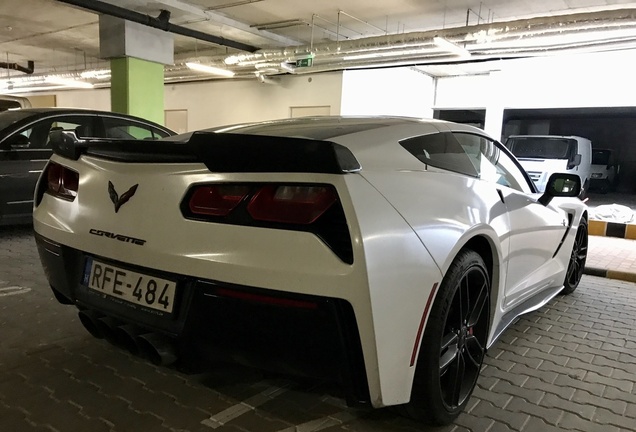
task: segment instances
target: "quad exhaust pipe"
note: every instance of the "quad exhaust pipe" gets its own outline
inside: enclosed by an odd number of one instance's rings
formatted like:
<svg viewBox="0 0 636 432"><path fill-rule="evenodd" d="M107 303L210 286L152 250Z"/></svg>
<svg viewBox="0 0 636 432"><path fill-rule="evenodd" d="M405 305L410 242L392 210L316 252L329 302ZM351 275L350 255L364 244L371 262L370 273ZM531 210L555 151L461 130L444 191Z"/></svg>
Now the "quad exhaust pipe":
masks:
<svg viewBox="0 0 636 432"><path fill-rule="evenodd" d="M89 310L81 310L78 315L81 323L91 335L97 338L105 339L112 344L122 348L134 355L143 357L152 363L159 366L168 366L174 364L178 358L175 346L171 339L157 333L149 332L133 324L125 324L113 318L101 315Z"/></svg>

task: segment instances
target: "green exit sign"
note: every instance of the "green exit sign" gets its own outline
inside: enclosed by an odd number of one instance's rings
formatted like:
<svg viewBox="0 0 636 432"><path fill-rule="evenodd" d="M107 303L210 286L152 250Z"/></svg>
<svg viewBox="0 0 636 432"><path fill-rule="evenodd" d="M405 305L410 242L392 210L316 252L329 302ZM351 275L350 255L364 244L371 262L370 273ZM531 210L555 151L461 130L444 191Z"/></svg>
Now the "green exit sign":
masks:
<svg viewBox="0 0 636 432"><path fill-rule="evenodd" d="M300 59L296 61L296 67L311 67L313 63L313 59L311 58L303 58L305 59Z"/></svg>

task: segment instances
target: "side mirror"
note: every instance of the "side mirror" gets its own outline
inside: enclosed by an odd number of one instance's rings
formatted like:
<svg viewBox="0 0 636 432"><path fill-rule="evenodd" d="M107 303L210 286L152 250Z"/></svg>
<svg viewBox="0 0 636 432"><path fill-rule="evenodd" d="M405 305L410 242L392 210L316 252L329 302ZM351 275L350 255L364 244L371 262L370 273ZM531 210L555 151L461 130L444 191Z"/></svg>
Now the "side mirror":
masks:
<svg viewBox="0 0 636 432"><path fill-rule="evenodd" d="M572 160L568 163L567 169L572 169L575 167L579 166L581 163L581 154L576 154Z"/></svg>
<svg viewBox="0 0 636 432"><path fill-rule="evenodd" d="M2 144L2 149L6 150L21 149L28 149L30 145L30 141L29 138L21 134L17 133L18 134L14 134L5 140Z"/></svg>
<svg viewBox="0 0 636 432"><path fill-rule="evenodd" d="M555 173L550 176L550 177L546 185L545 191L538 201L545 206L549 204L554 197L579 197L581 190L581 183L580 178L577 174Z"/></svg>

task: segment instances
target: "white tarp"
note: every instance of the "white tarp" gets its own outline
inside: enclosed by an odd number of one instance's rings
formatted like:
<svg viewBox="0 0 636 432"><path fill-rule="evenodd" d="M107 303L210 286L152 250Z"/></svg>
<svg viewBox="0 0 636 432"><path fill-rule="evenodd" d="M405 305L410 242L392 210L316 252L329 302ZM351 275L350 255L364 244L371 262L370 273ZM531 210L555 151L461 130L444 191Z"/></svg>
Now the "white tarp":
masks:
<svg viewBox="0 0 636 432"><path fill-rule="evenodd" d="M634 211L629 207L617 204L608 204L606 205L601 205L590 209L590 219L610 222L625 223L631 223L634 219Z"/></svg>

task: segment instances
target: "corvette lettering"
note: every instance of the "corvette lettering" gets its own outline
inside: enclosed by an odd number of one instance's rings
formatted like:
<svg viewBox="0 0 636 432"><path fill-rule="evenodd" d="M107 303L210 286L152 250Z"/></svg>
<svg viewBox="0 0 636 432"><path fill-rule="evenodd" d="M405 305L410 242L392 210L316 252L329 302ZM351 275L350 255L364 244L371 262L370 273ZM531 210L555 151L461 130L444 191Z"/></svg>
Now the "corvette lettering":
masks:
<svg viewBox="0 0 636 432"><path fill-rule="evenodd" d="M146 242L146 240L136 238L114 233L95 229L90 229L89 232L90 234L98 236L105 237L121 241L127 243L131 243L137 245L143 246Z"/></svg>

